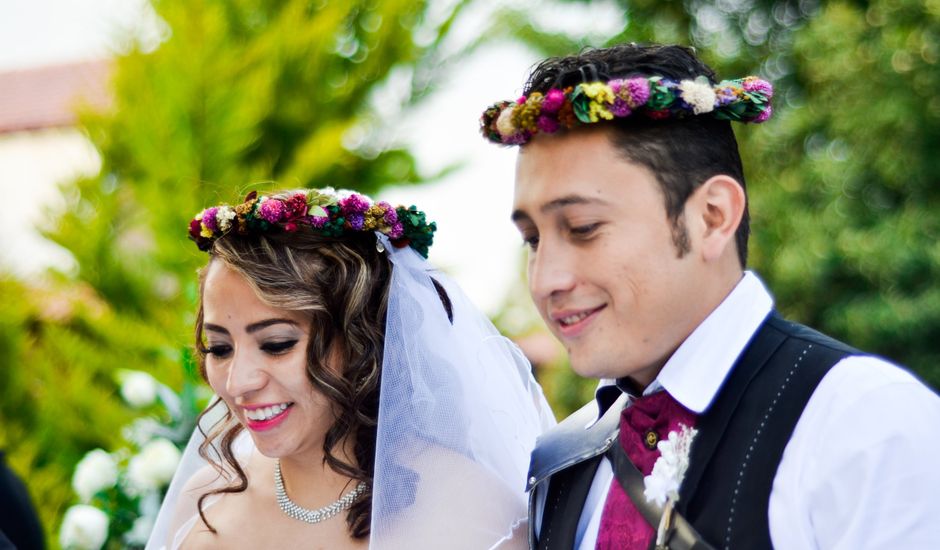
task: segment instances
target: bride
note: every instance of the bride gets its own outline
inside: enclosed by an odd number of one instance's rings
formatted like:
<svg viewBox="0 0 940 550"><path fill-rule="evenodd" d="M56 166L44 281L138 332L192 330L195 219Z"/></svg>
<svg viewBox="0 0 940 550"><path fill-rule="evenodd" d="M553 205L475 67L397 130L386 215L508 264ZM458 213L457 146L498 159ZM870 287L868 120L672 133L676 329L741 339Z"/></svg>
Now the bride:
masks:
<svg viewBox="0 0 940 550"><path fill-rule="evenodd" d="M423 212L371 201L362 195L325 189L286 192L260 197L253 191L241 205L206 208L191 222L189 235L210 258L200 275L200 304L195 324L201 374L218 396L202 416L161 509L147 548L317 548L340 549L451 548L455 549L526 548L525 474L536 436L555 421L520 352L500 334L451 281L424 261L437 226L426 223Z"/></svg>

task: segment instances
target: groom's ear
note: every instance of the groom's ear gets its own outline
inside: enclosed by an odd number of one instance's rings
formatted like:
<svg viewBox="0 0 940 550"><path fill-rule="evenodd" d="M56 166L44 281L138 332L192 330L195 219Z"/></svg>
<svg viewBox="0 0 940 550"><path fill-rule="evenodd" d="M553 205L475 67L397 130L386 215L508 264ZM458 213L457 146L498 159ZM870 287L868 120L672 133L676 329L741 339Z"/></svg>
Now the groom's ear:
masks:
<svg viewBox="0 0 940 550"><path fill-rule="evenodd" d="M740 183L732 177L725 175L717 175L710 178L697 189L689 199L693 209L687 210L687 214L692 214L693 219L687 221L699 228L700 252L703 260L707 262L715 261L730 253L737 259L735 235L743 217L746 207L746 195Z"/></svg>

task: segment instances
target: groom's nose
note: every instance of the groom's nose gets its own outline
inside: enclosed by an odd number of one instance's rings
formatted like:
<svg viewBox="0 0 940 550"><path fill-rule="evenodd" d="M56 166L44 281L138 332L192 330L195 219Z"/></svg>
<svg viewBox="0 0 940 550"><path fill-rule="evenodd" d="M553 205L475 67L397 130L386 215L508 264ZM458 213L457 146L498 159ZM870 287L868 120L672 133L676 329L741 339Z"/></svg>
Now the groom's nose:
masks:
<svg viewBox="0 0 940 550"><path fill-rule="evenodd" d="M532 296L536 303L573 289L577 280L577 270L576 259L569 248L550 239L543 239L539 244L537 249L530 251L528 270L529 288Z"/></svg>

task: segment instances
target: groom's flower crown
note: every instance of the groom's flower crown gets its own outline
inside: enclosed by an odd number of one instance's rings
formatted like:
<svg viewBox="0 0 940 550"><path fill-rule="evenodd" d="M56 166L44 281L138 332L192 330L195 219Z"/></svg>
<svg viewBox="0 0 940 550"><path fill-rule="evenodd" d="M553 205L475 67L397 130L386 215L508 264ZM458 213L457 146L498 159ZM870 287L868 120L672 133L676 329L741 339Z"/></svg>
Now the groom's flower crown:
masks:
<svg viewBox="0 0 940 550"><path fill-rule="evenodd" d="M396 247L410 246L426 258L436 230L436 223L426 221L425 214L414 206L406 207L402 206L394 207L383 201L373 203L367 196L350 192L338 192L330 188L299 191L285 194L260 196L254 191L249 193L243 203L235 206L221 205L204 209L189 223L189 236L201 250L208 251L218 238L232 231L242 235L256 235L278 232L293 232L303 227L325 236L338 237L353 232L378 232L386 235Z"/></svg>
<svg viewBox="0 0 940 550"><path fill-rule="evenodd" d="M689 116L706 115L722 120L759 123L771 118L773 89L771 83L754 76L733 80L726 80L713 85L703 76L693 80L676 81L660 76L636 76L629 78L598 82L582 83L562 89L552 88L545 93L533 92L512 102L504 101L494 104L485 110L481 118L481 131L485 138L495 143L509 145L522 145L539 133L553 133L580 125L640 115L653 119L681 118Z"/></svg>

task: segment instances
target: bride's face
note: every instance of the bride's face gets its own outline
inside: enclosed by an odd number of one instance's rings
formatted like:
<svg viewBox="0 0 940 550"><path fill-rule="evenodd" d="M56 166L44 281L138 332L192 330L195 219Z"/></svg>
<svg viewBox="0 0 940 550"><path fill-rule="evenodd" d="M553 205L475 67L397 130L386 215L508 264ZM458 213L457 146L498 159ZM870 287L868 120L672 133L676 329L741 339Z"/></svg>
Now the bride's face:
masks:
<svg viewBox="0 0 940 550"><path fill-rule="evenodd" d="M212 261L206 275L203 298L204 327L207 377L212 388L226 403L233 414L249 432L258 450L266 456L282 458L320 452L326 432L334 418L328 400L313 387L306 374L306 352L310 329L309 322L300 314L267 305L257 297L244 277L219 261Z"/></svg>

